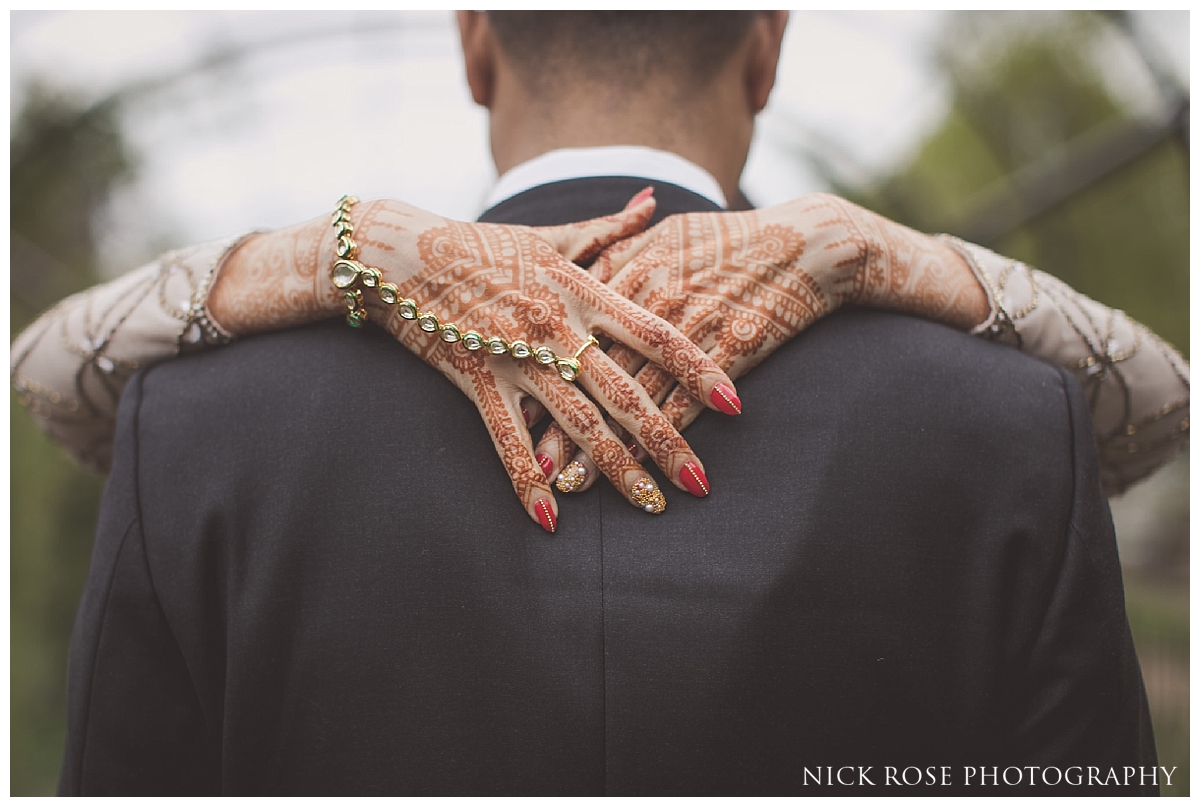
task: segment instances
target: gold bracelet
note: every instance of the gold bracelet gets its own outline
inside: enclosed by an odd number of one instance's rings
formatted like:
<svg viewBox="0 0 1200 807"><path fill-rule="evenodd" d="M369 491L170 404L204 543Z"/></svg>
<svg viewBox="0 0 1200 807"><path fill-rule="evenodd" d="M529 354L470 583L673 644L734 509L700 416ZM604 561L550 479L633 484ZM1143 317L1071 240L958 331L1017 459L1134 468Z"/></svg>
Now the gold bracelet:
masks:
<svg viewBox="0 0 1200 807"><path fill-rule="evenodd" d="M353 239L353 226L349 217L350 208L360 200L348 194L340 199L331 222L337 235L336 256L330 274L334 286L342 291L348 310L346 321L352 327L359 328L368 320L368 313L363 303L363 289L374 289L380 301L389 306L395 306L400 318L415 322L422 331L438 334L445 343L459 343L469 351L485 350L492 355L509 355L517 359L533 358L540 365L553 365L564 380L574 383L581 371L580 356L588 347L599 344L593 335L570 357L560 357L548 346L531 347L527 341L520 339L510 342L498 336L485 337L473 330L464 331L454 323L444 323L432 312L420 310L416 301L401 297L396 285L383 281L381 270L366 265L357 260L357 246Z"/></svg>

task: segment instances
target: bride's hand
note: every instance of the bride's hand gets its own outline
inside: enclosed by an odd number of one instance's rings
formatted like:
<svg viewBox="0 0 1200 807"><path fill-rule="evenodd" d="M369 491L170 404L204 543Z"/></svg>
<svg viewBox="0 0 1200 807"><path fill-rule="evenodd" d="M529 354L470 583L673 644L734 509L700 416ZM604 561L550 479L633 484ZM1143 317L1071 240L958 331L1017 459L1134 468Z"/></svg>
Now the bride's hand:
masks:
<svg viewBox="0 0 1200 807"><path fill-rule="evenodd" d="M650 230L606 249L589 271L620 294L671 323L715 360L733 378L738 378L803 329L847 302L928 316L965 329L982 321L988 314L987 297L965 262L939 241L889 221L829 194L813 194L762 211L674 215ZM678 431L684 429L702 410L692 394L642 355L616 343L607 352L614 363L637 380ZM577 455L568 434L552 423L536 450L539 459L554 469L560 491L576 491L588 488L596 477L586 456ZM708 480L702 467L679 464L670 479L697 495L707 495Z"/></svg>
<svg viewBox="0 0 1200 807"><path fill-rule="evenodd" d="M451 221L398 202L378 201L354 205L349 211L358 262L381 271L381 277L364 289L361 275L356 282L369 316L456 384L476 403L525 510L550 532L557 525L557 507L543 468L538 465L519 402L525 394L537 400L634 506L658 512L663 499L648 476L585 393L558 371L572 372L564 363L540 364L535 355L541 346L563 359L578 355L578 383L620 425L647 446L659 463L699 461L639 385L598 349L579 352L593 332L611 337L662 368L696 398L725 411L724 400L735 396L730 379L715 362L674 328L579 269L556 250L582 260L622 234L641 230L654 208L647 200L612 218L548 229ZM212 317L234 334L277 328L347 312L345 292L334 287L329 274L336 240L328 218L243 245L227 262L208 297ZM487 348L468 350L462 338L471 332L504 340L498 356ZM438 318L415 321L401 316L405 299Z"/></svg>

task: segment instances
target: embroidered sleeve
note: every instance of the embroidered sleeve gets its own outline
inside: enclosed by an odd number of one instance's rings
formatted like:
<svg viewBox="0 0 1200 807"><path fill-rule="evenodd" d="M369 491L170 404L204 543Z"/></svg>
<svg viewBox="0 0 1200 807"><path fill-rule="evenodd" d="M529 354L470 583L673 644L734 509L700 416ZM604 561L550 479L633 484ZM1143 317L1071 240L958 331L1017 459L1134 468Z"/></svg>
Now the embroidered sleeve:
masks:
<svg viewBox="0 0 1200 807"><path fill-rule="evenodd" d="M103 473L110 469L116 410L125 383L136 370L188 350L228 341L231 336L210 318L205 305L212 279L224 258L250 234L171 252L132 272L64 299L42 315L14 340L10 352L10 377L21 403L29 410L38 424L86 468Z"/></svg>
<svg viewBox="0 0 1200 807"><path fill-rule="evenodd" d="M1088 396L1100 453L1102 481L1108 494L1118 493L1158 468L1186 445L1189 426L1190 374L1189 365L1174 348L1140 323L1081 294L1054 277L986 249L948 236L942 236L971 266L988 292L992 313L974 332L1010 344L1041 359L1073 371Z"/></svg>

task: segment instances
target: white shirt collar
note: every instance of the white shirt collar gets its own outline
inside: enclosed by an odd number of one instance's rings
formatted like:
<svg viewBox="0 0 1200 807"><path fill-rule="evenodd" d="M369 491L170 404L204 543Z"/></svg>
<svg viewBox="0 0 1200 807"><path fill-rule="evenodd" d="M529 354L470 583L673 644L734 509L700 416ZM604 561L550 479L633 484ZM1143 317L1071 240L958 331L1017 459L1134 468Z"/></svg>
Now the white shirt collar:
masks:
<svg viewBox="0 0 1200 807"><path fill-rule="evenodd" d="M700 166L673 153L639 146L611 146L607 147L560 149L548 152L512 168L498 179L484 205L488 209L509 198L534 187L553 182L584 177L615 176L632 176L674 184L706 198L723 208L727 208L727 201L716 179Z"/></svg>

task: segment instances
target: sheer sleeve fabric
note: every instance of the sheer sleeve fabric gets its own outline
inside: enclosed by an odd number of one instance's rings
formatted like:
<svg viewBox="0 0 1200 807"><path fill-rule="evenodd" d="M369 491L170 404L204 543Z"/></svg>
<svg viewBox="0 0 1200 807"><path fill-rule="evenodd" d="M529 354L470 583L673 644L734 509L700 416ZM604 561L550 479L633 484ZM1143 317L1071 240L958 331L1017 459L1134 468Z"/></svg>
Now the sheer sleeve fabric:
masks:
<svg viewBox="0 0 1200 807"><path fill-rule="evenodd" d="M1111 496L1143 478L1172 458L1188 441L1190 399L1190 368L1179 352L1140 323L1077 292L1057 278L986 249L949 236L942 236L972 267L988 294L992 314L973 331L1016 347L1044 361L1071 371L1087 393L1100 454L1102 484Z"/></svg>
<svg viewBox="0 0 1200 807"><path fill-rule="evenodd" d="M85 467L104 474L110 469L116 410L125 383L136 370L171 357L184 350L225 342L231 336L209 317L205 304L212 279L227 255L253 233L170 252L148 264L115 279L66 298L38 318L11 344L10 377L19 399L43 429Z"/></svg>

